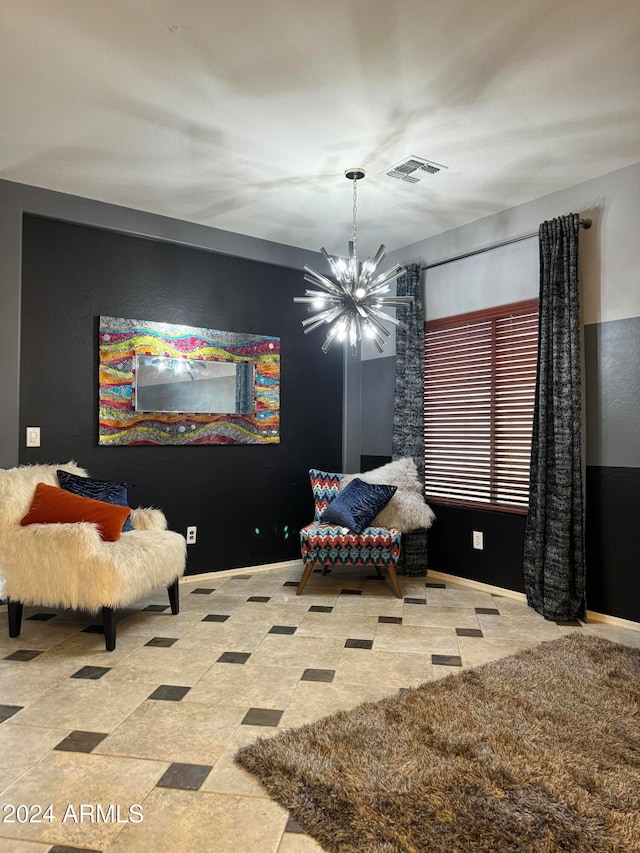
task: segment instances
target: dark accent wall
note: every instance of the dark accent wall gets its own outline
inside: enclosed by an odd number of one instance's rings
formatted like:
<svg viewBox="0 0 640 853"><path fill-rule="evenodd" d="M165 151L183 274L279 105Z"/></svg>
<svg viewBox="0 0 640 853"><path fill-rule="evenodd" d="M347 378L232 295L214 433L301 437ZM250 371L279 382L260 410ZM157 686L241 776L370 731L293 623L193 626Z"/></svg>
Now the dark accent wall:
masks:
<svg viewBox="0 0 640 853"><path fill-rule="evenodd" d="M41 426L41 448L20 450L20 464L75 460L95 476L136 483L132 505L159 505L166 513L170 528L183 532L188 525L198 526L198 543L189 547L188 573L199 573L299 558L298 529L313 517L307 471L311 467L340 470L342 447L343 358L340 349L323 356L316 341L302 334L300 313L291 300L302 288L301 271L107 230L25 215L23 229L20 412L20 435L29 424ZM97 317L107 315L280 336L281 342L281 440L279 445L98 447L97 440Z"/></svg>
<svg viewBox="0 0 640 853"><path fill-rule="evenodd" d="M524 593L523 570L523 547L526 516L519 514L454 506L429 502L437 518L428 534L428 565L429 569ZM473 550L472 535L474 530L482 532L484 537L484 550Z"/></svg>

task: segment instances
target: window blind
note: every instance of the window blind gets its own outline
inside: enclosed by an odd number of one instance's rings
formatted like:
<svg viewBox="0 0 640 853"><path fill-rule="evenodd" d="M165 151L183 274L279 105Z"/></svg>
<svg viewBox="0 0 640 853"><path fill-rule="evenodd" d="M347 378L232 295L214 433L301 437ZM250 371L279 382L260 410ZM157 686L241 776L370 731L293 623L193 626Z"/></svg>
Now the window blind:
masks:
<svg viewBox="0 0 640 853"><path fill-rule="evenodd" d="M528 505L529 468L536 374L538 327L537 300L430 322L425 325L425 377L424 410L425 474L426 493L432 500L525 510Z"/></svg>

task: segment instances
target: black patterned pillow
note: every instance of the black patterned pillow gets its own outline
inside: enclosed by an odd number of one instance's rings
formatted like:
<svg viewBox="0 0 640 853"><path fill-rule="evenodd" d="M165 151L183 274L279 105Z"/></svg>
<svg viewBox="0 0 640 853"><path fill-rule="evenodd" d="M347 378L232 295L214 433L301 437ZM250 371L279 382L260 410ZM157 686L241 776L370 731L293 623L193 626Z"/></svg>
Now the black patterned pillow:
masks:
<svg viewBox="0 0 640 853"><path fill-rule="evenodd" d="M340 525L360 534L389 502L396 491L396 487L388 485L375 485L366 483L355 477L344 489L324 510L320 517L320 522Z"/></svg>
<svg viewBox="0 0 640 853"><path fill-rule="evenodd" d="M128 507L128 489L133 486L122 482L110 481L75 475L59 468L56 472L58 477L60 487L69 492L83 497L101 501L112 504ZM132 531L133 527L128 515L122 527L122 532Z"/></svg>

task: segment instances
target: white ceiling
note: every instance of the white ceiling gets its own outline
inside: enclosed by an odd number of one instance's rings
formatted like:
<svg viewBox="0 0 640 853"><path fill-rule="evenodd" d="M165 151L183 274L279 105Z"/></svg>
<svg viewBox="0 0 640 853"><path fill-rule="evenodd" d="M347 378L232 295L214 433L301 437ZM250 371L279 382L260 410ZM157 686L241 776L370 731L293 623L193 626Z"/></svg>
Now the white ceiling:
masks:
<svg viewBox="0 0 640 853"><path fill-rule="evenodd" d="M384 241L390 250L640 160L640 3L636 0L232 0L0 0L0 177L153 212L310 249L344 253L351 226L351 187L343 172L350 166L364 166L368 177L359 184L359 243L365 255ZM412 186L380 173L407 155L418 155L448 166L448 170Z"/></svg>

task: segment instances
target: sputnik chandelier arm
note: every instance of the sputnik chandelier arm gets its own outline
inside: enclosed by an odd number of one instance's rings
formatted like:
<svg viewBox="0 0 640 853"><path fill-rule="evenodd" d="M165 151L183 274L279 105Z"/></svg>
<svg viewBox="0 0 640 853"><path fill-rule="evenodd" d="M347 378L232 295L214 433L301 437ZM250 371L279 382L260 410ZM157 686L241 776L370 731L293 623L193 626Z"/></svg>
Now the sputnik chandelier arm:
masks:
<svg viewBox="0 0 640 853"><path fill-rule="evenodd" d="M347 259L328 254L324 246L320 251L328 263L334 280L317 272L306 264L304 268L304 280L316 289L307 289L304 296L294 298L295 303L307 304L310 317L302 321L305 335L326 324L330 327L321 350L326 353L336 339L349 342L353 355L357 354L359 343L364 334L372 339L379 353L383 353L385 341L390 335L387 322L406 329L406 323L384 312L384 307L401 307L413 302L413 296L386 296L390 290L390 284L404 270L398 263L382 272L378 271L385 257L385 248L382 244L374 257L361 262L357 257L357 181L366 176L362 167L346 170L345 176L353 182L353 227L352 238L348 244L348 255Z"/></svg>

